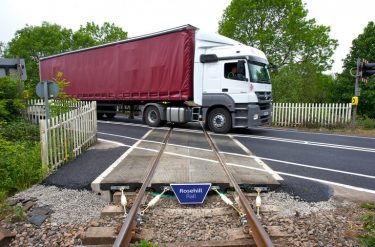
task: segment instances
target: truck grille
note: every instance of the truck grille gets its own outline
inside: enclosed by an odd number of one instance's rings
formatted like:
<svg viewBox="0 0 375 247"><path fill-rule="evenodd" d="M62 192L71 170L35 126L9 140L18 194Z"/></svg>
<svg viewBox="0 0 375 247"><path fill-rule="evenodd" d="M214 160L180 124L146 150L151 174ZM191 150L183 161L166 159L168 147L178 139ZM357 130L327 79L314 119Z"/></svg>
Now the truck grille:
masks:
<svg viewBox="0 0 375 247"><path fill-rule="evenodd" d="M269 103L261 103L263 104L259 104L260 110L267 110L271 108L271 104Z"/></svg>
<svg viewBox="0 0 375 247"><path fill-rule="evenodd" d="M270 92L256 92L256 94L258 98L259 101L268 101L266 102L272 101L272 93Z"/></svg>

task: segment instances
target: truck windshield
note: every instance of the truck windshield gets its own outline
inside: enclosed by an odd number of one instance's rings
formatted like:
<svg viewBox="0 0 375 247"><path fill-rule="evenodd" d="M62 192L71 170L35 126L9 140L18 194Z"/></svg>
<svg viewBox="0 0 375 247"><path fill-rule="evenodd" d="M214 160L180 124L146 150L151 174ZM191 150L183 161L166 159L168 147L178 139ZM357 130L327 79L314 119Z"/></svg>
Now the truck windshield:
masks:
<svg viewBox="0 0 375 247"><path fill-rule="evenodd" d="M270 80L269 74L267 69L266 64L259 63L251 61L250 63L249 61L249 67L251 82L260 83L271 83Z"/></svg>

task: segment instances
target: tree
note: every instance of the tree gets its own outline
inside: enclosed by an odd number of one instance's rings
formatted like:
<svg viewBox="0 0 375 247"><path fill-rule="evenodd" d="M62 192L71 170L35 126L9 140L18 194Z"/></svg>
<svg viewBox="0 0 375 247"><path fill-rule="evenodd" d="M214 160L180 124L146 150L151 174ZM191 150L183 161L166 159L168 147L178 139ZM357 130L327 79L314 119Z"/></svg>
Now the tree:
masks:
<svg viewBox="0 0 375 247"><path fill-rule="evenodd" d="M0 41L0 57L3 57L4 50L5 48L5 44L4 43Z"/></svg>
<svg viewBox="0 0 375 247"><path fill-rule="evenodd" d="M300 0L268 0L264 1L252 0L232 0L231 4L225 10L219 25L219 33L248 45L258 48L266 53L270 61L280 66L297 63L306 62L310 64L314 64L319 71L323 71L329 69L332 63L331 57L337 45L337 40L329 38L329 34L330 28L322 25L317 25L314 19L307 19L307 10Z"/></svg>
<svg viewBox="0 0 375 247"><path fill-rule="evenodd" d="M71 48L71 40L72 30L64 28L56 24L51 24L47 22L43 22L41 26L27 26L15 32L15 37L8 43L8 47L5 52L5 57L14 57L18 56L25 59L27 74L32 85L39 81L39 73L38 64L40 58L67 51Z"/></svg>
<svg viewBox="0 0 375 247"><path fill-rule="evenodd" d="M106 22L101 26L97 25L92 22L87 22L85 27L81 26L79 30L73 34L72 38L73 44L73 49L79 49L83 48L107 43L125 39L127 38L127 32L123 31L121 28L107 22Z"/></svg>
<svg viewBox="0 0 375 247"><path fill-rule="evenodd" d="M281 103L321 103L330 101L332 97L331 94L334 83L334 79L332 76L323 74L316 70L316 66L314 64L304 63L296 63L280 68L278 72L273 73L272 82L273 97L276 102Z"/></svg>
<svg viewBox="0 0 375 247"><path fill-rule="evenodd" d="M357 58L363 58L371 62L375 62L375 22L369 22L362 33L358 37L352 41L352 46L349 53L344 60L343 71L342 73L338 75L337 81L335 85L335 90L336 100L342 102L350 102L351 97L354 95L354 87L355 77L351 75L350 71L356 67L356 62ZM372 76L367 84L365 83L360 83L361 92L359 98L359 103L358 108L359 114L367 116L371 118L375 118L375 76Z"/></svg>
<svg viewBox="0 0 375 247"><path fill-rule="evenodd" d="M75 49L88 47L118 40L126 38L126 33L119 27L117 27L113 24L105 23L101 27L93 23L87 23L86 27L81 27L78 31L74 32L70 29L68 29L56 24L51 24L47 22L43 22L41 26L27 26L15 32L15 36L8 44L5 54L6 57L14 57L18 56L25 59L28 78L28 80L25 84L26 89L32 94L35 94L35 86L39 79L39 62L40 58L64 52L70 51Z"/></svg>

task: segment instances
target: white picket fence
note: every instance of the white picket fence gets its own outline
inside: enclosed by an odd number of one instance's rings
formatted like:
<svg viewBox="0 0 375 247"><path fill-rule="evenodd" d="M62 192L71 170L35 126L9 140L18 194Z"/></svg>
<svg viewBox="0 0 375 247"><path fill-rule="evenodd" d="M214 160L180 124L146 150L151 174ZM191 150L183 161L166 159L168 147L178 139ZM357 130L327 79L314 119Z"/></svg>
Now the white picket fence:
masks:
<svg viewBox="0 0 375 247"><path fill-rule="evenodd" d="M28 100L26 103L26 107L23 113L24 117L30 121L35 124L38 124L41 119L45 119L45 112L44 101L40 99L31 99L33 100Z"/></svg>
<svg viewBox="0 0 375 247"><path fill-rule="evenodd" d="M351 111L352 107L350 103L273 103L273 117L272 121L273 125L280 126L311 126L330 127L347 126L351 121Z"/></svg>
<svg viewBox="0 0 375 247"><path fill-rule="evenodd" d="M56 168L68 160L77 157L84 150L97 141L97 125L96 102L92 102L80 101L76 102L62 101L55 101L49 104L55 109L63 109L64 112L54 117L51 117L47 122L45 119L45 113L42 100L27 102L27 108L25 111L25 117L35 123L39 123L41 139L41 143L42 165L48 170Z"/></svg>

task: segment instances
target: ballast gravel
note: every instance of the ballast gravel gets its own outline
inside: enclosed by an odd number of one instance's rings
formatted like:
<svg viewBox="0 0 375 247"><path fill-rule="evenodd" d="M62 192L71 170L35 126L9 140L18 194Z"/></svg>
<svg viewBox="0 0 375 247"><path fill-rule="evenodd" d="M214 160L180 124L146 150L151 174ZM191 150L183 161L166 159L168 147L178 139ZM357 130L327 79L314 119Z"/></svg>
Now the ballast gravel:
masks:
<svg viewBox="0 0 375 247"><path fill-rule="evenodd" d="M310 202L310 203L300 200L300 198L292 196L286 193L274 192L270 192L265 194L262 194L262 198L263 204L268 205L273 205L277 206L279 210L277 214L282 217L288 217L293 216L297 214L302 216L306 216L315 213L320 212L331 211L335 209L335 206L332 200L316 202Z"/></svg>
<svg viewBox="0 0 375 247"><path fill-rule="evenodd" d="M38 199L37 204L40 206L48 205L53 210L50 221L53 223L62 224L72 224L83 223L100 217L100 213L103 207L108 203L103 200L92 192L84 190L78 191L80 190L63 189L52 186L35 185L29 189L15 195L14 199L34 198Z"/></svg>
<svg viewBox="0 0 375 247"><path fill-rule="evenodd" d="M274 227L279 228L283 236L274 240L275 246L343 246L359 246L357 237L361 232L362 226L359 218L364 213L357 203L341 202L333 200L325 202L307 203L287 194L270 192L262 195L262 202L260 220L267 232ZM16 195L14 199L25 199L36 198L37 206L48 205L54 211L48 219L40 226L36 226L24 221L12 223L7 219L0 220L0 228L8 229L17 235L11 240L10 246L26 246L80 246L86 230L91 226L112 226L119 230L124 217L122 216L100 218L100 212L107 203L103 201L96 195L88 191L79 191L38 185ZM235 211L224 203L217 195L210 195L203 205L189 206L179 205L174 197L162 197L160 201L146 212L143 225L138 233L141 238L147 239L160 246L166 243L205 241L217 240L222 241L247 237L247 227L242 226ZM248 195L249 200L254 203L255 199L254 195ZM235 199L235 195L230 193L228 198ZM151 200L154 195L149 196L147 201ZM129 208L131 205L131 200L129 200Z"/></svg>

